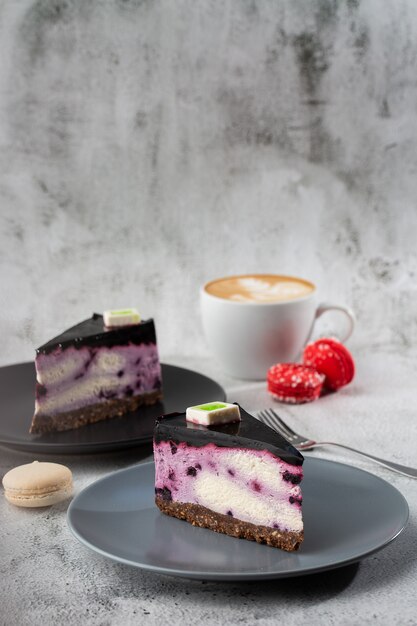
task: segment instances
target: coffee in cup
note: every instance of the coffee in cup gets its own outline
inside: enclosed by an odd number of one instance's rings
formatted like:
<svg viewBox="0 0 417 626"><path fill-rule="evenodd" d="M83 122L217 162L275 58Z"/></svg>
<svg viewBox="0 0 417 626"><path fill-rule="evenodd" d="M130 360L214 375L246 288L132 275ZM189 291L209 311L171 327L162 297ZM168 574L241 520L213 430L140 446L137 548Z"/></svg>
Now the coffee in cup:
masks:
<svg viewBox="0 0 417 626"><path fill-rule="evenodd" d="M246 275L227 277L215 280L210 282L205 286L205 290L210 294L217 297L230 300L237 302L257 302L262 303L288 301L307 296L315 290L315 286L311 283L305 280L293 277L284 276L269 274L254 274L250 275Z"/></svg>
<svg viewBox="0 0 417 626"><path fill-rule="evenodd" d="M202 287L200 296L203 326L209 346L227 373L235 377L243 379L260 380L264 379L270 366L279 362L293 362L298 360L305 345L311 336L316 319L328 310L338 310L344 313L350 325L341 340L345 341L353 331L354 323L353 311L344 306L325 303L317 304L317 289L313 283L302 278L271 274L247 274L219 278L209 282Z"/></svg>

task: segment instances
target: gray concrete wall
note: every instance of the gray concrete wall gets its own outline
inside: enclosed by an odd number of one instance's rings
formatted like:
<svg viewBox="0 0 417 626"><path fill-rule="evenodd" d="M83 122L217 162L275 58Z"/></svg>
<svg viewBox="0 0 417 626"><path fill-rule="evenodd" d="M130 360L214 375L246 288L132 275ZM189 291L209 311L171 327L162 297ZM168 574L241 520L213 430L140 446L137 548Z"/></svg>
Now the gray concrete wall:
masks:
<svg viewBox="0 0 417 626"><path fill-rule="evenodd" d="M5 0L0 7L0 285L1 364L31 359L34 347L94 311L133 304L156 319L162 355L205 353L198 313L198 287L203 281L226 273L261 271L298 274L317 282L323 298L350 303L360 320L353 343L411 345L417 338L416 234L417 230L417 5L415 0L266 0L262 1L154 0Z"/></svg>

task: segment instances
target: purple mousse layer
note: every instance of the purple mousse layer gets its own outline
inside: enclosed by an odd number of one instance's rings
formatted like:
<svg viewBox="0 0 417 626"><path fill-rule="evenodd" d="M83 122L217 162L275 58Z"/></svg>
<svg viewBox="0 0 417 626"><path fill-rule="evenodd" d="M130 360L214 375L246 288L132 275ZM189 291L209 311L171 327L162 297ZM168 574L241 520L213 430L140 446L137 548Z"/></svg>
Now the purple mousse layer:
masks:
<svg viewBox="0 0 417 626"><path fill-rule="evenodd" d="M36 413L41 414L52 414L70 411L112 399L120 399L145 394L161 388L161 368L156 344L149 343L140 345L132 344L109 347L91 347L87 346L76 348L69 347L63 351L59 348L49 353L39 353L36 358L37 383L36 400Z"/></svg>
<svg viewBox="0 0 417 626"><path fill-rule="evenodd" d="M302 466L287 463L266 450L219 447L212 443L204 446L195 447L185 443L176 443L172 441L160 441L154 443L154 454L156 471L155 484L156 494L168 501L197 504L224 515L232 516L242 521L286 531L300 532L303 528L301 508L302 500L300 485L303 475Z"/></svg>

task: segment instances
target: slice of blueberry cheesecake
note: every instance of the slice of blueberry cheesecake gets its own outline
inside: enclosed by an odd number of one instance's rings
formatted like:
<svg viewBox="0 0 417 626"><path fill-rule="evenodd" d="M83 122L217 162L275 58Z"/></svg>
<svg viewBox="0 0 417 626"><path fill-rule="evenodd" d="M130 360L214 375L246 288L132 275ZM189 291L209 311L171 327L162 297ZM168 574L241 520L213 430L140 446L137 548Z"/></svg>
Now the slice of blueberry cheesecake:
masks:
<svg viewBox="0 0 417 626"><path fill-rule="evenodd" d="M302 499L301 488L303 456L282 436L256 419L236 404L212 402L187 409L186 413L174 413L163 416L157 420L154 437L155 479L155 502L163 513L188 521L192 524L232 536L252 540L289 551L297 550L303 540Z"/></svg>
<svg viewBox="0 0 417 626"><path fill-rule="evenodd" d="M141 321L136 309L126 309L119 311L107 311L104 316L97 314L67 330L37 349L35 363L37 376L35 410L30 430L31 434L69 430L136 410L142 404L153 404L162 399L161 367L159 360L154 323L152 319Z"/></svg>

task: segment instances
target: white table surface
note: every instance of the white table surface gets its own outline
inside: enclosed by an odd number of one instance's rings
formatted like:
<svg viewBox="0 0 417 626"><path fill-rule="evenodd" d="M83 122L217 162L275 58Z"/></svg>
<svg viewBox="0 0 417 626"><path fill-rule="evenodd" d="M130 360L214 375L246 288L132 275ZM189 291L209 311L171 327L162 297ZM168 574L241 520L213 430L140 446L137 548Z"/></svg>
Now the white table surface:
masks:
<svg viewBox="0 0 417 626"><path fill-rule="evenodd" d="M397 488L408 499L411 520L402 535L386 548L358 564L326 573L284 580L237 583L198 582L161 576L114 563L90 551L75 540L66 524L66 502L47 509L27 510L15 508L0 496L0 624L7 626L33 624L159 624L205 625L214 624L380 624L417 625L417 538L416 533L417 481L398 475L350 454L328 449L311 454L350 463L379 475ZM417 466L417 357L405 351L399 355L388 349L384 352L356 354L357 376L351 385L314 403L300 406L279 405L281 414L289 419L296 429L318 438L334 439L405 464ZM150 459L151 446L106 454L76 456L32 455L0 447L0 475L17 465L39 459L66 463L73 472L76 492L107 473ZM263 384L234 381L226 377L210 359L196 360L173 357L169 362L198 370L217 379L224 386L231 401L237 401L251 411L272 405Z"/></svg>

